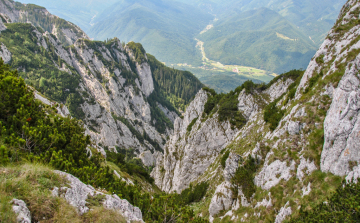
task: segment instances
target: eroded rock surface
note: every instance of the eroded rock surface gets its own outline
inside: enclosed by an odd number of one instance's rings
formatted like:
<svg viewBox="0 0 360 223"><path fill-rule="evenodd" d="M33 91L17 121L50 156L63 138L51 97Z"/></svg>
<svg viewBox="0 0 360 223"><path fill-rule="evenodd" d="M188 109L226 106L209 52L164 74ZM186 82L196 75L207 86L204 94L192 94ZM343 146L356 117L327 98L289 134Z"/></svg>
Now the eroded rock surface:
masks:
<svg viewBox="0 0 360 223"><path fill-rule="evenodd" d="M13 204L12 208L15 213L16 213L17 217L17 222L22 223L31 223L31 215L29 210L27 207L26 203L22 200L16 199L14 199L10 202Z"/></svg>
<svg viewBox="0 0 360 223"><path fill-rule="evenodd" d="M64 197L69 204L73 206L78 210L79 214L87 213L90 209L86 206L88 197L92 197L98 195L106 195L103 193L95 190L92 186L84 184L77 178L70 174L64 172L58 171L53 171L60 175L65 176L69 183L69 187L54 188L52 192L52 196L59 196ZM127 200L121 199L116 195L107 195L103 203L104 207L108 209L112 209L120 212L128 221L138 221L143 222L141 210L137 207L135 207L128 202Z"/></svg>
<svg viewBox="0 0 360 223"><path fill-rule="evenodd" d="M168 142L165 146L165 152L163 158L156 167L151 174L154 178L156 184L163 190L168 192L173 191L181 192L184 189L193 181L203 174L208 167L213 163L215 159L223 148L232 138L237 130L232 128L229 122L219 123L217 114L202 123L201 118L208 96L206 91L200 90L185 112L183 119L177 118L174 124L174 133ZM187 127L196 118L198 118L189 133Z"/></svg>
<svg viewBox="0 0 360 223"><path fill-rule="evenodd" d="M220 211L225 210L229 210L232 206L234 200L232 196L233 196L233 193L231 189L232 185L228 182L224 182L218 186L211 200L211 202L209 208L209 212L211 216L213 216L219 213Z"/></svg>

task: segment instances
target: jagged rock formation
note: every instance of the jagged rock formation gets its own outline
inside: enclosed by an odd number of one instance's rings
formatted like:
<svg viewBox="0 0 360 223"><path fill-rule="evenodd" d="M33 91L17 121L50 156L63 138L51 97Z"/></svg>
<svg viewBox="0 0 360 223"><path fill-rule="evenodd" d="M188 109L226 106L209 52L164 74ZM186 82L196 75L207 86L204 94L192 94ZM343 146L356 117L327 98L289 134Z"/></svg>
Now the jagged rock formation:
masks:
<svg viewBox="0 0 360 223"><path fill-rule="evenodd" d="M12 22L31 23L35 26L39 26L50 33L56 36L63 44L67 45L71 45L75 43L78 39L82 38L89 39L89 37L77 26L56 16L49 13L45 8L38 6L30 4L23 4L9 0L3 0L0 5L0 16L8 22ZM4 27L3 23L4 22L0 21L2 27Z"/></svg>
<svg viewBox="0 0 360 223"><path fill-rule="evenodd" d="M349 181L356 181L360 174L360 155L358 151L360 144L360 126L359 122L360 102L360 78L359 74L360 64L360 31L360 25L356 22L359 18L360 5L359 1L349 0L342 10L337 22L301 77L294 79L284 75L262 90L249 91L244 89L237 96L238 101L237 108L248 122L240 129L234 129L224 142L211 151L219 151L224 148L231 152L224 169L220 164L223 154L215 153L205 156L209 149L203 146L205 142L193 137L204 132L204 124L211 120L213 125L206 124L207 133L218 133L216 126L222 125L214 116L206 120L201 120L206 98L204 92L200 92L185 114L191 119L179 119L181 129L175 125L175 132L166 146L164 158L159 158L153 174L156 184L165 191L181 191L191 183L209 182L211 186L208 192L208 199L201 204L208 209L202 212L202 216L208 216L211 221L218 217L224 221L239 219L244 222L251 221L255 222L268 217L276 222L281 222L298 213L301 205L308 206L307 196L317 196L318 200L325 199L340 183L339 176ZM234 153L246 160L249 155L257 160L257 169L253 181L258 188L251 198L245 199L240 189L237 196L232 193L231 174L237 168ZM280 117L279 122L273 129L265 122L263 108L275 100L276 108L271 111ZM184 159L181 154L195 156L203 153L202 158L195 161ZM197 116L198 118L187 135L186 128ZM208 169L195 172L196 167L204 165ZM219 135L207 139L207 143L218 140ZM267 210L279 210L275 213L270 214ZM217 216L227 210L229 210L224 216ZM322 186L332 189L321 191Z"/></svg>
<svg viewBox="0 0 360 223"><path fill-rule="evenodd" d="M64 197L67 202L78 209L79 214L83 214L91 210L86 206L88 197L93 197L99 195L105 195L104 193L95 190L92 186L84 184L77 178L69 174L59 171L54 171L58 174L66 177L69 182L69 187L63 187L59 188L55 187L52 192L52 196L59 196ZM105 198L102 202L105 208L115 210L120 212L129 222L134 221L143 222L141 210L137 207L132 206L127 200L120 199L117 195L106 195Z"/></svg>
<svg viewBox="0 0 360 223"><path fill-rule="evenodd" d="M198 178L214 161L226 143L231 140L235 133L229 122L219 123L216 116L205 121L200 120L208 96L206 91L201 90L187 108L183 118L176 118L174 125L174 133L165 146L165 151L163 156L158 157L157 163L159 163L152 173L156 184L163 190L168 192L172 191L176 191L180 192L187 187L190 183ZM191 131L188 131L188 126L194 119L197 119L193 126Z"/></svg>
<svg viewBox="0 0 360 223"><path fill-rule="evenodd" d="M91 41L82 30L73 24L50 14L46 9L35 5L17 3L10 0L0 1L0 29L6 33L8 24L18 22L27 24L23 26L30 31L22 35L29 35L32 46L27 52L26 56L18 53L16 43L10 41L1 43L0 55L6 63L15 64L23 78L27 80L28 74L39 68L39 61L29 62L20 62L19 57L28 60L28 56L37 58L45 55L50 62L43 67L51 66L60 73L54 83L75 82L66 84L66 88L62 86L55 86L51 89L63 88L60 93L51 92L50 88L46 93L42 92L45 96L35 95L38 99L49 105L54 105L46 97L59 104L58 111L65 116L69 114L83 121L86 128L86 134L90 135L93 141L94 147L98 148L105 156L105 150L108 149L116 152L116 148L134 148L137 155L143 154L142 159L146 165L155 165L157 155L153 155L156 151L161 152L168 135L172 133L172 123L179 115L167 99L159 99L159 93L153 94L162 90L155 86L151 67L145 51L143 54L144 60L137 60L138 54L131 47L125 46L116 38L107 42ZM7 34L11 36L14 29L18 32L18 26L12 26ZM46 79L42 83L45 87L48 83ZM28 80L27 84L34 84L33 80ZM50 97L56 94L61 96L52 98ZM36 91L44 90L37 86ZM49 75L47 70L43 75ZM42 80L34 80L38 83Z"/></svg>
<svg viewBox="0 0 360 223"><path fill-rule="evenodd" d="M14 199L10 202L13 204L12 208L15 213L16 213L17 217L17 222L24 223L31 223L31 215L29 210L27 207L26 203L22 200L16 199Z"/></svg>

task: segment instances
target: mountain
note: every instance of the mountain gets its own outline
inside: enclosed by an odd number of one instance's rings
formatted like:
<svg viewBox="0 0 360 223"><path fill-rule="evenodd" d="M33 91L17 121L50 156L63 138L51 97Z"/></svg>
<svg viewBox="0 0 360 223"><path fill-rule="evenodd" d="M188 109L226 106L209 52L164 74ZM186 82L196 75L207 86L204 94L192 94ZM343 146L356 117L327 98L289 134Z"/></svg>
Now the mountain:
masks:
<svg viewBox="0 0 360 223"><path fill-rule="evenodd" d="M306 36L310 36L316 45L320 45L324 39L328 31L333 25L338 15L339 11L346 1L344 0L322 0L315 2L307 0L302 1L286 0L277 0L273 1L267 0L243 0L239 1L229 0L222 1L216 0L199 0L195 1L181 0L179 1L196 6L200 9L216 15L220 18L232 16L232 14L240 11L242 12L259 9L265 7L277 12L286 19L298 27Z"/></svg>
<svg viewBox="0 0 360 223"><path fill-rule="evenodd" d="M69 31L79 28L50 14L43 8L6 1L0 2L0 77L0 192L1 222L37 222L41 221L92 222L263 222L359 222L360 193L359 112L360 25L359 20L360 5L358 0L349 0L342 9L337 21L305 70L292 70L276 77L267 84L248 81L226 94L203 86L191 73L167 67L145 51L141 44L133 42L123 44L116 38L103 41L91 41L85 36L67 40L75 43L61 42L59 37L68 37L67 32L48 33L46 26L62 30L57 24L65 24Z"/></svg>
<svg viewBox="0 0 360 223"><path fill-rule="evenodd" d="M342 221L357 222L359 211L353 208L360 203L357 193L360 189L358 180L360 167L359 163L360 157L357 151L360 141L358 136L359 128L359 43L359 26L358 15L360 8L359 1L350 0L343 6L338 19L305 71L295 70L282 74L267 84L255 84L249 81L227 94L219 94L208 88L203 88L191 103L182 117L175 120L174 132L164 148L164 155L157 158L157 164L152 173L156 183L162 191L184 193L195 185L205 183L210 184L204 199L194 205L198 214L207 218L212 222L286 222L301 222Z"/></svg>
<svg viewBox="0 0 360 223"><path fill-rule="evenodd" d="M104 152L103 148L135 148L136 154L146 153L151 155L161 151L167 136L172 130L172 122L188 104L190 100L203 85L189 72L176 70L165 67L152 56L147 54L141 45L131 42L123 46L117 38L105 42L91 41L77 26L50 14L43 8L33 5L24 5L9 1L2 4L0 10L2 21L7 23L1 25L2 29L0 39L2 46L1 55L8 64L19 70L19 75L24 78L26 83L31 86L39 92L39 98L45 97L58 103L62 106L67 105L68 111L64 113L82 120L87 126L87 134L91 136L98 148ZM76 30L82 36L72 35ZM49 27L53 27L50 33L46 31ZM11 23L25 21L33 23Z"/></svg>
<svg viewBox="0 0 360 223"><path fill-rule="evenodd" d="M132 42L123 45L117 37L106 41L93 41L77 26L49 13L45 8L30 4L26 5L11 1L0 1L0 58L0 90L2 99L0 103L0 132L1 206L0 222L34 222L47 220L51 221L92 222L162 221L175 214L186 223L191 219L201 222L201 218L195 216L184 199L176 195L162 195L149 174L155 163L155 158L162 153L165 142L173 130L173 121L180 115L194 96L203 86L193 74L167 67L145 51L141 44ZM166 207L172 207L171 211L166 212Z"/></svg>
<svg viewBox="0 0 360 223"><path fill-rule="evenodd" d="M237 64L246 66L259 68L277 73L281 73L293 69L305 68L316 49L314 43L294 26L283 17L274 11L264 8L243 12L235 12L227 18L214 23L214 27L208 31L197 36L204 44L205 52L208 58L215 61L219 61L223 64Z"/></svg>
<svg viewBox="0 0 360 223"><path fill-rule="evenodd" d="M21 0L20 2L28 4L34 4L45 7L52 14L78 25L80 28L86 32L88 32L91 27L93 23L93 19L97 17L100 13L108 7L118 1L116 0L101 1L99 0L74 0L76 1L68 0L55 1L41 0Z"/></svg>
<svg viewBox="0 0 360 223"><path fill-rule="evenodd" d="M116 36L126 42L130 41L141 42L148 52L156 56L160 61L168 63L186 63L190 61L194 61L194 63L200 63L201 59L200 53L195 49L196 41L192 38L205 27L212 18L212 16L208 14L200 12L195 8L181 3L171 1L155 0L148 1L142 0L131 1L129 0L123 0L117 2L105 10L98 16L94 20L94 25L89 32L92 37L103 40L115 35Z"/></svg>

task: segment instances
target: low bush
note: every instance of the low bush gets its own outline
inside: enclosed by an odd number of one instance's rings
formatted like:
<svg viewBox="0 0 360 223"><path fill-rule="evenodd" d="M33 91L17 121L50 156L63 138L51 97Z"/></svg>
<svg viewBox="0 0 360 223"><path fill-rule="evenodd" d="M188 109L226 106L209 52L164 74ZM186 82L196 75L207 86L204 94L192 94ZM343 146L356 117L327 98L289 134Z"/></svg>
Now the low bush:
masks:
<svg viewBox="0 0 360 223"><path fill-rule="evenodd" d="M240 188L247 199L249 200L251 197L256 191L256 186L254 182L254 180L255 174L258 168L256 164L256 160L249 155L249 156L245 161L242 166L239 167L236 171L234 176L231 181L231 183L236 186L233 189L234 194L237 195L238 193L237 189Z"/></svg>
<svg viewBox="0 0 360 223"><path fill-rule="evenodd" d="M191 132L193 126L196 122L198 120L198 116L197 118L193 119L190 124L189 124L187 128L187 132Z"/></svg>
<svg viewBox="0 0 360 223"><path fill-rule="evenodd" d="M360 222L360 181L357 183L352 183L348 184L344 181L342 185L337 189L335 194L332 195L327 201L320 204L311 210L305 210L302 206L299 213L300 214L289 221L290 223L305 222Z"/></svg>
<svg viewBox="0 0 360 223"><path fill-rule="evenodd" d="M195 202L199 202L206 194L209 184L206 182L202 182L193 187L191 184L190 187L182 191L182 192L180 195L180 196L182 200L185 204L189 204Z"/></svg>
<svg viewBox="0 0 360 223"><path fill-rule="evenodd" d="M224 169L226 165L226 160L228 159L230 152L231 151L227 151L222 157L221 160L221 164Z"/></svg>

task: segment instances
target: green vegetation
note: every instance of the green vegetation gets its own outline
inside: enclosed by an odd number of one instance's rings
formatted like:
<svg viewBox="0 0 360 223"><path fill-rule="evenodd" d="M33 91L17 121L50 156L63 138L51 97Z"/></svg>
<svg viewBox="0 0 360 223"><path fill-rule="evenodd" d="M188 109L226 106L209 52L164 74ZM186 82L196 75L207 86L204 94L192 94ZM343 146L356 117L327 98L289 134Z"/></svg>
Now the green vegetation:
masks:
<svg viewBox="0 0 360 223"><path fill-rule="evenodd" d="M182 202L186 203L184 204L189 204L195 202L199 202L206 194L207 190L209 186L209 183L205 182L202 182L193 187L193 185L190 185L190 187L182 191L179 197L181 198Z"/></svg>
<svg viewBox="0 0 360 223"><path fill-rule="evenodd" d="M285 96L283 95L282 95L264 108L264 121L270 124L270 128L272 131L276 129L279 124L280 121L285 114L285 110L281 110L277 105L280 100ZM292 70L288 72L281 75L277 77L264 87L268 88L273 84L280 79L284 80L285 81L290 78L295 82L288 86L287 92L288 92L286 100L285 99L284 104L289 103L287 102L295 97L296 90L304 73L304 71L300 70Z"/></svg>
<svg viewBox="0 0 360 223"><path fill-rule="evenodd" d="M55 60L60 67L66 62L56 55L56 50L50 43L48 50L37 44L37 38L34 32L36 29L30 24L11 23L13 24L6 24L7 28L0 37L0 41L3 42L12 53L12 58L10 65L19 69L19 75L25 79L26 84L32 86L47 97L55 101L66 104L70 111L72 116L82 120L84 114L79 108L83 101L76 89L79 85L80 77L72 67L68 67L72 73L70 74L64 71L60 71L54 64Z"/></svg>
<svg viewBox="0 0 360 223"><path fill-rule="evenodd" d="M294 68L306 68L317 47L312 41L290 22L276 12L266 8L259 8L259 9L247 11L241 13L235 12L224 18L214 23L214 28L204 33L197 36L197 38L204 42L205 53L210 60L217 61L226 65L239 65L257 68L277 73L281 73Z"/></svg>
<svg viewBox="0 0 360 223"><path fill-rule="evenodd" d="M243 165L239 167L236 171L234 176L231 180L232 184L236 186L233 189L236 195L238 194L237 189L238 188L240 188L247 199L250 200L251 196L256 192L256 186L254 182L254 180L255 174L258 168L256 164L256 160L249 155L249 157L244 161Z"/></svg>
<svg viewBox="0 0 360 223"><path fill-rule="evenodd" d="M204 107L204 116L213 114L217 112L219 113L218 120L221 122L225 121L229 121L232 126L239 129L246 124L246 120L242 113L238 109L238 97L241 91L245 90L245 94L252 94L256 91L264 90L265 84L256 84L249 80L245 82L240 86L235 89L235 91L231 91L227 94L222 93L218 94L212 89L205 87L202 89L209 92L209 97Z"/></svg>
<svg viewBox="0 0 360 223"><path fill-rule="evenodd" d="M307 210L302 206L298 215L289 221L293 223L300 222L360 222L360 182L347 184L344 182L329 199L325 202L321 203L312 209L311 210Z"/></svg>
<svg viewBox="0 0 360 223"><path fill-rule="evenodd" d="M120 39L126 42L132 41L141 42L145 49L150 53L156 56L159 60L170 64L194 62L200 64L201 62L201 54L195 49L196 41L192 38L203 29L212 18L211 15L198 9L178 2L168 1L147 1L140 0L136 1L121 1L116 3L96 16L93 21L95 24L89 31L89 35L97 39L103 40L116 36Z"/></svg>
<svg viewBox="0 0 360 223"><path fill-rule="evenodd" d="M226 160L228 159L230 152L231 151L226 151L226 153L222 156L221 160L221 164L224 169L226 165Z"/></svg>
<svg viewBox="0 0 360 223"><path fill-rule="evenodd" d="M154 181L154 180L150 175L148 171L143 164L141 160L137 159L134 154L129 156L129 151L125 149L121 150L119 149L118 153L112 152L107 151L107 155L106 160L110 161L117 165L123 172L126 172L131 175L136 175L144 177L151 185ZM126 155L123 154L125 153Z"/></svg>
<svg viewBox="0 0 360 223"><path fill-rule="evenodd" d="M2 155L7 154L10 164L16 166L25 165L29 162L40 163L71 174L77 177L83 182L98 188L103 188L110 193L114 193L142 210L144 220L148 222L163 222L164 218L169 219L175 216L181 222L205 222L205 220L195 217L193 211L183 204L177 202L177 194L155 194L152 199L150 194L144 191L137 185L133 186L127 185L115 176L106 163L103 157L93 149L92 157L88 158L86 150L90 145L90 138L84 134L85 130L79 121L70 118L57 116L55 108L45 105L34 99L33 93L26 85L24 80L18 77L17 70L13 71L0 60L0 90L1 94L0 109L0 141L2 148ZM50 196L50 190L26 190L22 188L37 182L46 184L46 188L52 188L53 184L39 176L35 176L32 181L29 177L21 178L27 183L18 183L6 187L7 180L1 180L2 187L12 191L4 195L8 199L10 195L25 200L29 206L33 216L38 220L47 219L57 215L51 211L57 210L56 205L61 205L55 201L45 202ZM137 167L130 166L131 170L138 171L134 174L142 174ZM22 195L22 191L31 191L28 197ZM121 160L121 157L109 157L113 160ZM5 174L0 177L12 177L10 174ZM33 202L44 206L32 206ZM11 216L4 215L8 220ZM62 180L55 180L59 184ZM50 210L50 214L44 212ZM1 202L2 208L5 203ZM17 172L14 176L19 176ZM51 206L53 202L56 206ZM54 197L50 199L58 199Z"/></svg>
<svg viewBox="0 0 360 223"><path fill-rule="evenodd" d="M307 88L304 90L304 94L306 94L313 88L315 84L318 80L319 78L323 76L323 72L321 71L320 73L315 75L309 79Z"/></svg>
<svg viewBox="0 0 360 223"><path fill-rule="evenodd" d="M251 80L255 83L268 82L268 81L273 78L269 76L269 80L261 80L254 78L250 78L247 76L228 71L223 71L225 72L213 70L207 70L199 68L191 67L178 67L176 68L186 70L191 72L205 85L215 90L216 92L221 93L227 93L241 85L247 80Z"/></svg>
<svg viewBox="0 0 360 223"><path fill-rule="evenodd" d="M276 129L279 124L280 120L281 120L285 113L285 111L280 108L277 107L277 104L281 98L280 96L278 99L277 99L273 102L267 105L264 109L264 121L268 123L270 123L270 128L273 132Z"/></svg>
<svg viewBox="0 0 360 223"><path fill-rule="evenodd" d="M126 46L130 48L128 49L131 49L135 58L135 61L139 64L141 64L146 61L145 55L146 53L143 47L140 43L136 43L132 41L126 44Z"/></svg>
<svg viewBox="0 0 360 223"><path fill-rule="evenodd" d="M187 128L187 132L191 132L193 126L196 122L198 120L198 116L197 118L193 119L190 124L189 124Z"/></svg>
<svg viewBox="0 0 360 223"><path fill-rule="evenodd" d="M161 93L170 101L175 108L180 109L184 111L187 104L189 104L192 99L196 94L204 85L191 73L187 71L182 71L167 67L162 63L157 60L153 55L147 54L148 59L151 69L156 87L161 89ZM168 107L166 103L165 106Z"/></svg>
<svg viewBox="0 0 360 223"><path fill-rule="evenodd" d="M237 101L237 95L239 94L232 91L230 93L226 94L220 94L210 95L209 99L205 105L204 115L210 115L216 112L218 112L218 120L221 122L225 121L229 121L233 128L235 128L235 127L239 129L246 123L246 119L245 119L240 111L239 112L237 106L238 102ZM204 90L206 89L205 87Z"/></svg>

